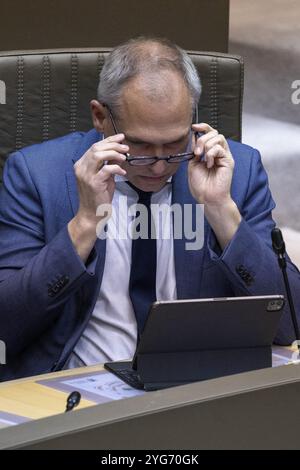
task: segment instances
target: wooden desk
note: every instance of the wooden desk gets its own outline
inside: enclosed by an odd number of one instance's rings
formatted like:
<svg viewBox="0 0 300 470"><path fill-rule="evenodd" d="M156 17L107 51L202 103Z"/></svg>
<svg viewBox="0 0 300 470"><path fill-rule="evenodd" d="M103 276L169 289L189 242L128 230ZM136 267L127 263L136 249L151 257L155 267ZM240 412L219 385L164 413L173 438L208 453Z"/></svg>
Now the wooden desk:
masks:
<svg viewBox="0 0 300 470"><path fill-rule="evenodd" d="M47 374L0 383L0 411L19 415L33 419L37 419L50 416L64 412L66 404L66 400L68 393L53 389L44 385L37 383L38 380L66 376L71 377L75 375L84 374L88 372L97 372L103 370L103 365L96 365L94 366L65 370L55 373ZM96 405L96 403L82 398L76 410ZM293 348L285 348L283 347L279 350L286 351L293 351Z"/></svg>
<svg viewBox="0 0 300 470"><path fill-rule="evenodd" d="M101 366L67 371L0 384L0 408L15 412L22 411L34 418L46 415L44 419L37 419L15 426L9 426L0 430L0 449L181 449L258 449L299 448L299 441L297 432L300 410L300 365L293 365L264 369L205 381L159 391L146 393L142 396L114 401L94 406L89 402L83 402L80 409L70 413L63 413L67 394L50 390L35 382L40 379L77 374L102 370Z"/></svg>
<svg viewBox="0 0 300 470"><path fill-rule="evenodd" d="M64 412L66 404L67 393L59 391L37 383L37 380L66 376L70 376L77 375L89 372L96 372L104 369L102 365L97 365L89 367L65 370L59 372L10 381L0 383L0 411L19 415L33 419L37 419L53 415ZM80 409L95 405L94 402L82 399L76 409Z"/></svg>

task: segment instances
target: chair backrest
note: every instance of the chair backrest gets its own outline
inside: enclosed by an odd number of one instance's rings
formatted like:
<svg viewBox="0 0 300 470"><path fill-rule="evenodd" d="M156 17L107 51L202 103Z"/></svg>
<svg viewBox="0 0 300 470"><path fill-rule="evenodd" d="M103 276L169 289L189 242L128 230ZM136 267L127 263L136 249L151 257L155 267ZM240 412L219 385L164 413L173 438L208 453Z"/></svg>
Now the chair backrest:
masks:
<svg viewBox="0 0 300 470"><path fill-rule="evenodd" d="M4 163L9 153L24 146L60 136L77 130L84 131L92 128L89 105L90 100L96 97L96 93L99 75L105 59L111 48L26 51L0 52L0 79L2 86L2 98L0 106L0 181L1 183ZM238 56L220 53L188 51L198 70L202 83L203 90L199 105L199 119L203 122L207 122L227 137L237 140L241 140L241 122L243 87L243 60Z"/></svg>

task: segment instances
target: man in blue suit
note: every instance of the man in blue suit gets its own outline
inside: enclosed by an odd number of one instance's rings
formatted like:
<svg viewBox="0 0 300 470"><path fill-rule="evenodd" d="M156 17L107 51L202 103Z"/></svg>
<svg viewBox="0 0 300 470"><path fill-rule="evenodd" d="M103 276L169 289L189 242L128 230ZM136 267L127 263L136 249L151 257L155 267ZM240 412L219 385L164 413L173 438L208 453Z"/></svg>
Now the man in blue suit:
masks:
<svg viewBox="0 0 300 470"><path fill-rule="evenodd" d="M167 41L138 38L116 48L109 56L101 73L97 99L91 102L94 129L86 133L78 132L21 150L10 156L6 164L0 198L0 337L7 345L7 364L0 369L2 380L112 360L127 359L133 356L138 334L145 320L145 312L152 300L274 294L284 294L284 288L270 241L270 234L274 224L271 213L275 205L270 194L267 177L257 151L245 145L228 141L208 124L192 121L200 94L200 82L191 60L182 50ZM195 213L196 206L203 203L205 219L203 248L186 250L186 237L159 239L138 245L129 237L105 237L103 232L117 223L125 226L131 216L124 210L117 220L111 216L123 200L129 206L147 199L154 204L178 204L182 207L190 206ZM285 309L276 337L278 344L289 344L295 338L287 309ZM296 267L289 262L288 267L293 293L299 292L300 276ZM164 221L169 232L173 234L173 220L170 216ZM296 308L299 316L300 307L298 298Z"/></svg>

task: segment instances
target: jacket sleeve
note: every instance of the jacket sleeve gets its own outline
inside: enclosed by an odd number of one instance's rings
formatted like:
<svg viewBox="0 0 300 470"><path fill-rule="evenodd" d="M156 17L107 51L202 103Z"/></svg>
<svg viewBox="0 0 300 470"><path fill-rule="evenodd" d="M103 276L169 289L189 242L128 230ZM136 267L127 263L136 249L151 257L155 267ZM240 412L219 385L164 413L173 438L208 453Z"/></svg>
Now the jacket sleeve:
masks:
<svg viewBox="0 0 300 470"><path fill-rule="evenodd" d="M60 307L65 303L74 291L94 274L97 257L95 250L91 253L87 265L83 263L72 244L66 225L47 245L45 241L43 216L43 211L38 192L28 170L24 156L20 151L9 157L6 163L3 176L3 183L0 193L0 339L6 343L7 352L10 356L14 356L33 341L53 323L62 310Z"/></svg>
<svg viewBox="0 0 300 470"><path fill-rule="evenodd" d="M277 258L272 249L271 232L275 225L271 214L275 206L269 188L267 175L263 167L259 153L255 149L252 155L250 177L246 197L240 208L242 220L234 237L222 253L221 253L213 233L209 235L208 246L211 259L218 264L229 280L236 295L268 295L277 294L285 295L285 289L282 274L279 268ZM288 303L286 302L275 340L279 344L286 345L291 343L295 340L295 336L291 320ZM287 256L287 270L295 305L298 321L300 326L300 272Z"/></svg>

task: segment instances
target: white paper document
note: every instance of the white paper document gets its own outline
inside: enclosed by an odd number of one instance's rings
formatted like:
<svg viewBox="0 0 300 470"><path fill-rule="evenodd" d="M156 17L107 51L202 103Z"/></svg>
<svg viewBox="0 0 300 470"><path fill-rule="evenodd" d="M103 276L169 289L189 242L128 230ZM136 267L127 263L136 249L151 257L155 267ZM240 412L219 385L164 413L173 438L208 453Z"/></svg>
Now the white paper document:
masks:
<svg viewBox="0 0 300 470"><path fill-rule="evenodd" d="M145 391L135 389L111 373L103 370L98 372L78 374L75 376L68 376L51 379L42 380L37 382L48 387L71 393L70 392L76 390L81 393L82 397L96 403L105 403L110 401L139 396L145 394Z"/></svg>
<svg viewBox="0 0 300 470"><path fill-rule="evenodd" d="M80 390L84 390L91 393L109 398L115 400L133 397L138 395L142 395L146 392L139 390L135 389L128 385L124 382L108 372L107 373L97 374L86 377L67 380L64 380L63 383L70 385L73 389Z"/></svg>

